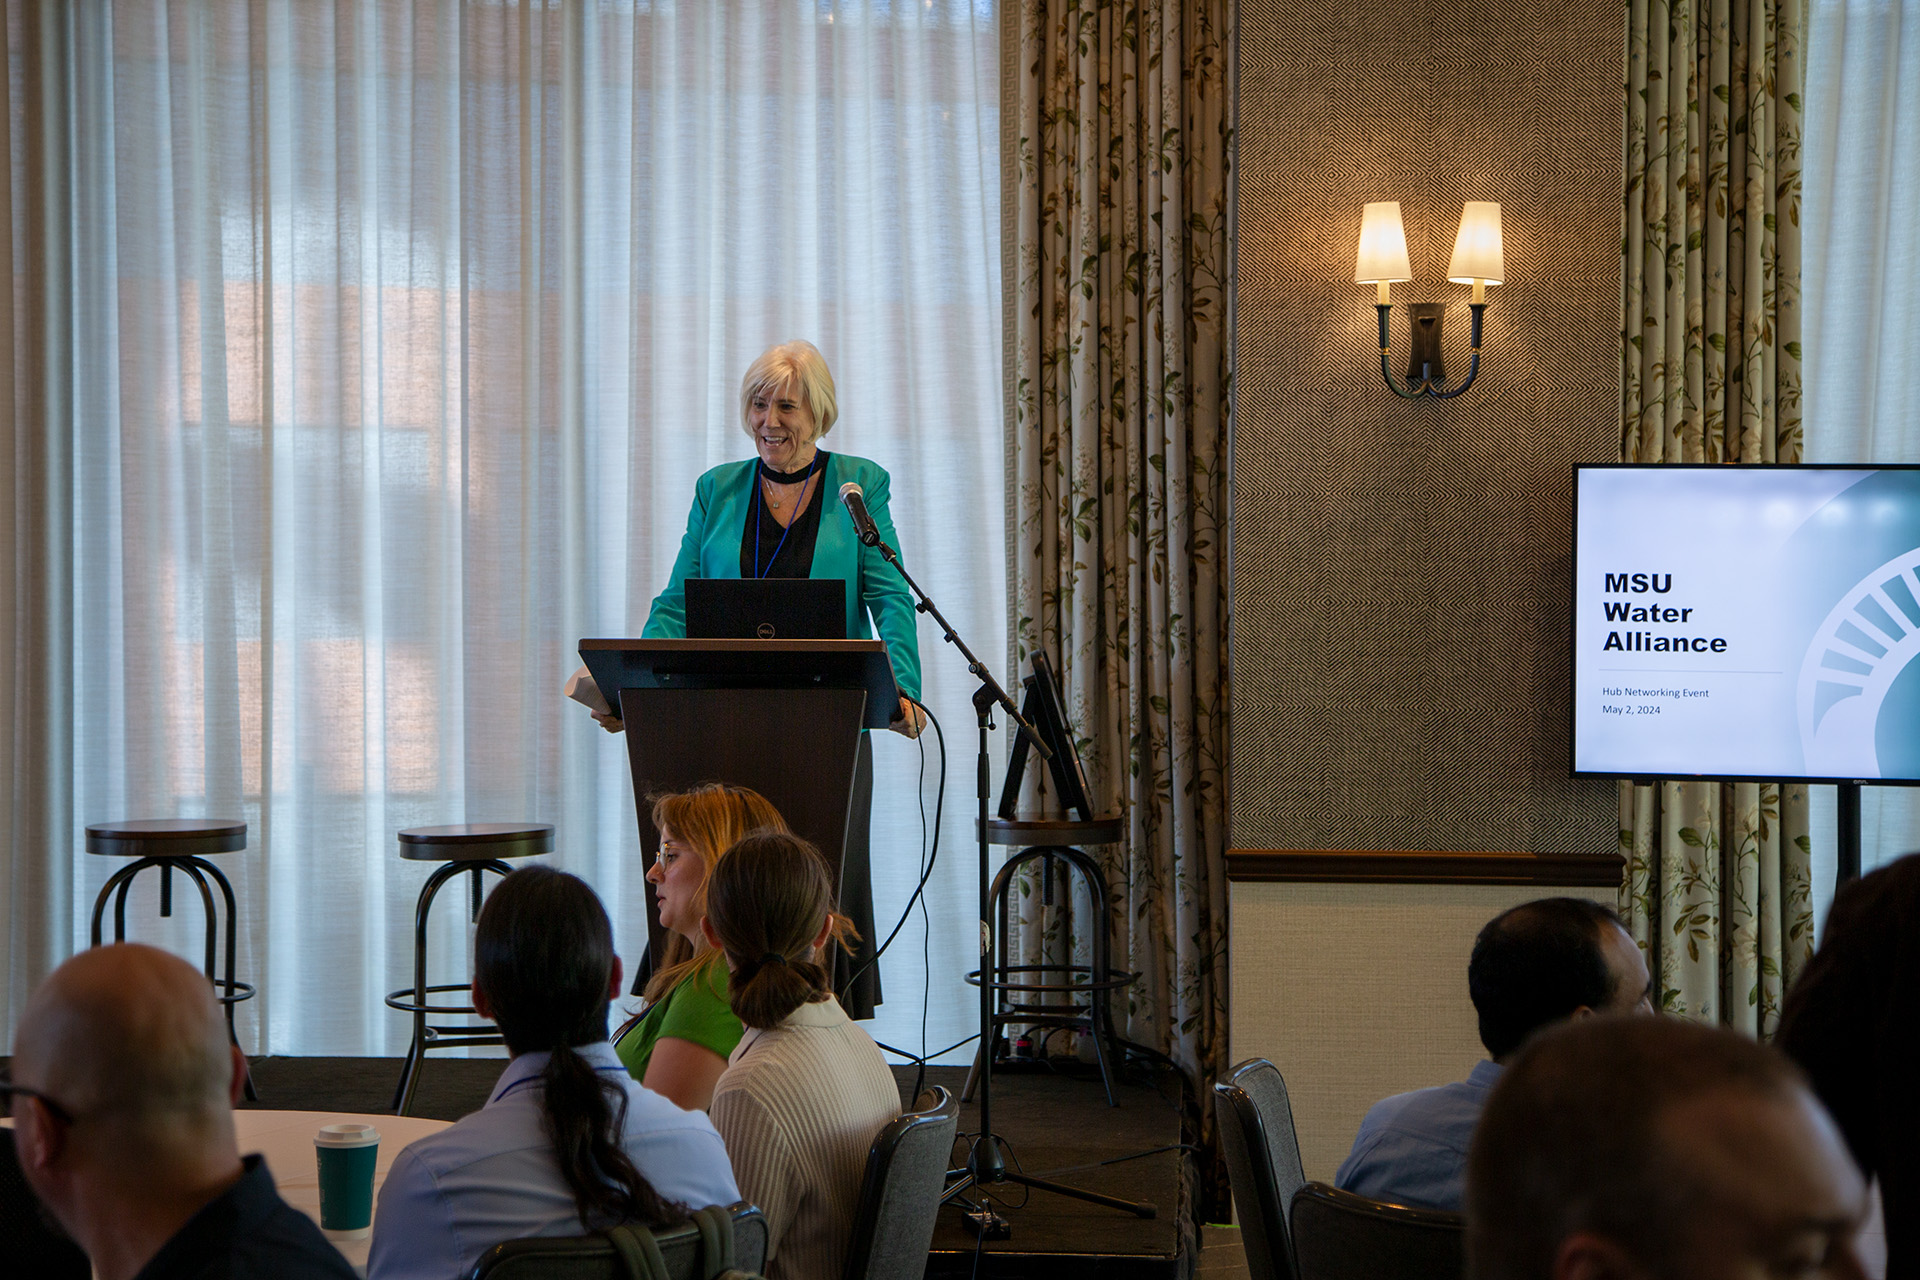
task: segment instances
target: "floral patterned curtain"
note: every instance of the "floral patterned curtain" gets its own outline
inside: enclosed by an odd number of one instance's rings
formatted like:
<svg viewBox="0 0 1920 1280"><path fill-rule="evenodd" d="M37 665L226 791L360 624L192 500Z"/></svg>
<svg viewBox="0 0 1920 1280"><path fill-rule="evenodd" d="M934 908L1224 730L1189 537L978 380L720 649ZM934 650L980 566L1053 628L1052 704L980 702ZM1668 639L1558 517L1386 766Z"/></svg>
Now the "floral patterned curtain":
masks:
<svg viewBox="0 0 1920 1280"><path fill-rule="evenodd" d="M1169 1054L1201 1087L1220 1072L1227 1048L1225 841L1227 329L1230 2L1226 0L1163 0L1159 3L1022 0L1003 63L1016 82L1017 116L1008 135L1017 205L1011 431L1018 500L1012 565L1018 661L1044 650L1060 673L1096 806L1125 817L1125 842L1098 851L1108 882L1115 963L1141 977L1113 1002L1122 1035ZM1087 959L1085 937L1065 937L1060 921L1066 898L1045 909L1029 881L1012 935L1021 962L1033 963L1044 951ZM1083 935L1091 913L1074 916Z"/></svg>
<svg viewBox="0 0 1920 1280"><path fill-rule="evenodd" d="M1792 463L1801 457L1800 238L1801 0L1629 0L1627 42L1622 460L1631 462ZM1661 1003L1670 1011L1767 1035L1773 1028L1782 994L1812 949L1807 798L1805 786L1687 783L1621 784L1619 845L1629 864L1621 905L1655 972ZM1768 589L1765 565L1728 566L1727 572L1751 574L1756 591Z"/></svg>

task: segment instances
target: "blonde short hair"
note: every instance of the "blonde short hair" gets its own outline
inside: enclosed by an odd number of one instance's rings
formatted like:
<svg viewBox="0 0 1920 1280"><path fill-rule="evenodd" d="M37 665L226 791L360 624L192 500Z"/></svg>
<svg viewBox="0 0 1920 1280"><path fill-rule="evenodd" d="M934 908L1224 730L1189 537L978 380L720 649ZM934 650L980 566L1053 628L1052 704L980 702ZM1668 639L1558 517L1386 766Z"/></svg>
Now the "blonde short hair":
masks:
<svg viewBox="0 0 1920 1280"><path fill-rule="evenodd" d="M751 404L756 395L797 383L813 414L819 436L824 436L837 420L837 398L833 377L823 356L814 345L804 340L795 340L772 346L755 359L746 372L741 386L740 413L742 429L752 437Z"/></svg>

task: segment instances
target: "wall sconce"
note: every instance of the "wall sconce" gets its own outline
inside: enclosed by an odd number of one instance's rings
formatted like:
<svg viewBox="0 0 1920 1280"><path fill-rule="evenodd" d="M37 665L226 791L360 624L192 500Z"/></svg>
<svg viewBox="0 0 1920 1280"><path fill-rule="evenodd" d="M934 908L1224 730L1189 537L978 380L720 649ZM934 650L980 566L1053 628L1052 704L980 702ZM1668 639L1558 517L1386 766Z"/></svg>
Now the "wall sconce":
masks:
<svg viewBox="0 0 1920 1280"><path fill-rule="evenodd" d="M1447 275L1450 282L1471 284L1471 361L1468 375L1459 386L1446 391L1441 346L1443 304L1410 304L1410 353L1405 388L1395 381L1389 366L1389 285L1413 279L1398 202L1368 203L1364 209L1354 283L1376 285L1381 374L1392 391L1403 398L1454 398L1474 382L1479 368L1486 286L1501 284L1505 273L1498 203L1466 201Z"/></svg>

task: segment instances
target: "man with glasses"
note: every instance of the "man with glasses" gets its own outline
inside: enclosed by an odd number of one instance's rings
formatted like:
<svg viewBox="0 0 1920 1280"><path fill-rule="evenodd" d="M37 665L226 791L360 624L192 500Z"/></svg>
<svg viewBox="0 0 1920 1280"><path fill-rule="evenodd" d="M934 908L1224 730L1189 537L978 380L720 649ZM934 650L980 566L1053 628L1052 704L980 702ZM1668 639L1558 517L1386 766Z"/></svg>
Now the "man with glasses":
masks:
<svg viewBox="0 0 1920 1280"><path fill-rule="evenodd" d="M271 1277L281 1280L350 1280L354 1272L308 1218L282 1201L260 1157L238 1155L231 1107L245 1086L246 1060L232 1044L207 979L167 952L136 944L118 944L81 953L56 970L32 996L17 1030L11 1080L0 1084L0 1099L10 1104L22 1174L50 1213L86 1252L99 1280Z"/></svg>

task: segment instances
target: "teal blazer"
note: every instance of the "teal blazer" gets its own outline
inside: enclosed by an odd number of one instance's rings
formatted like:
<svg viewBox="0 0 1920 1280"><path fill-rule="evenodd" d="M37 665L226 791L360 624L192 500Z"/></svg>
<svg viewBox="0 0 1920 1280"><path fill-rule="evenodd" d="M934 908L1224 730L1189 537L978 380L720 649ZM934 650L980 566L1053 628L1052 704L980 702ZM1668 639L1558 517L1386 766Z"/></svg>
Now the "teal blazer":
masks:
<svg viewBox="0 0 1920 1280"><path fill-rule="evenodd" d="M809 577L842 579L848 584L846 634L849 638L872 639L868 615L885 643L900 692L916 701L922 696L913 599L901 576L876 549L861 545L838 491L848 479L860 483L868 509L884 542L899 546L889 510L890 477L885 469L866 459L829 452L822 484L823 507ZM755 458L714 467L698 479L686 529L669 584L653 601L642 638L685 638L685 581L690 578L740 578L741 541L755 495Z"/></svg>

